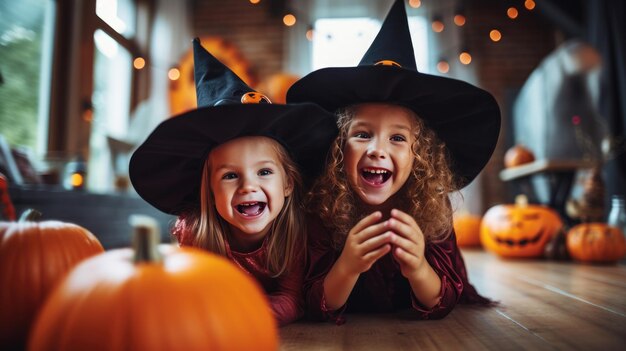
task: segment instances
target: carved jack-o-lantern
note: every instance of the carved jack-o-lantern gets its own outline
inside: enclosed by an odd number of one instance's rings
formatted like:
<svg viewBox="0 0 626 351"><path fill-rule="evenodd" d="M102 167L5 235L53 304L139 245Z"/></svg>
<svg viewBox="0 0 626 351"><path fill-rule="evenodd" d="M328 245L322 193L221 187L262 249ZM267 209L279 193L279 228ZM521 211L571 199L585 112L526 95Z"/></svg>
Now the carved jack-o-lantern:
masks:
<svg viewBox="0 0 626 351"><path fill-rule="evenodd" d="M243 94L241 98L241 103L246 104L257 104L264 103L271 104L271 101L264 94L257 92L249 92L244 94Z"/></svg>
<svg viewBox="0 0 626 351"><path fill-rule="evenodd" d="M545 245L563 227L563 222L555 211L547 207L539 205L528 205L526 196L518 195L515 205L498 205L490 208L484 216L481 225L481 242L486 249L504 257L539 257L543 255Z"/></svg>

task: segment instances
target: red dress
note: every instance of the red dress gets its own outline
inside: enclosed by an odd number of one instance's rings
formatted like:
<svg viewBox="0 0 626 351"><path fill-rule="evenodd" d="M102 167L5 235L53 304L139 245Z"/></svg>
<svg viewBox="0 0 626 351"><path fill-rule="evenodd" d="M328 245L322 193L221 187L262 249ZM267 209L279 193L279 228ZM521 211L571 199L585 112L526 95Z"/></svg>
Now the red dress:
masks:
<svg viewBox="0 0 626 351"><path fill-rule="evenodd" d="M265 292L279 326L285 325L302 317L304 313L304 303L302 291L304 268L305 264L304 251L301 259L295 260L298 264L287 273L275 278L271 276L265 265L267 253L267 235L261 247L254 251L247 253L236 252L230 249L228 243L226 243L226 256L238 266L246 272L253 276L262 287ZM180 246L193 246L193 234L184 231L184 224L179 218L174 226L173 235L178 239Z"/></svg>
<svg viewBox="0 0 626 351"><path fill-rule="evenodd" d="M479 295L468 280L464 262L457 246L454 231L446 241L437 244L427 243L424 256L441 279L440 302L431 309L422 307L414 295L407 279L402 276L399 266L390 254L383 256L368 271L361 274L345 305L339 310L331 310L326 307L322 282L341 252L332 249L330 233L321 224L319 219L309 218L309 237L308 250L309 262L305 276L304 290L308 317L318 320L332 320L339 324L344 322L343 313L386 313L411 308L416 312L415 316L419 319L439 319L446 316L458 302L467 303L492 304L490 300Z"/></svg>

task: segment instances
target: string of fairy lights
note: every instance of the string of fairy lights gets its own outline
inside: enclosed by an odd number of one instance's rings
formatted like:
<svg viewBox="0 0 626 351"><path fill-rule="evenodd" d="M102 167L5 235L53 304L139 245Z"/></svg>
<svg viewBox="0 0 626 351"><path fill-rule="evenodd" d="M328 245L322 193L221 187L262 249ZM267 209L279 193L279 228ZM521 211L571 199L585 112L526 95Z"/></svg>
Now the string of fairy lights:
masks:
<svg viewBox="0 0 626 351"><path fill-rule="evenodd" d="M520 10L522 6L528 11L532 11L536 5L535 1L531 0L523 0L523 5L515 6L509 6L506 10L506 16L511 20L516 20L520 15ZM445 20L442 15L436 14L432 16L431 25L432 32L441 33L446 29ZM452 17L452 21L456 27L463 27L467 24L467 19L461 7L457 7ZM472 56L470 52L466 47L462 46L457 53L457 57L460 63L464 65L469 65L472 61ZM446 57L442 56L438 61L435 68L441 73L445 74L449 72L450 68L450 63ZM296 14L288 11L282 17L282 21L285 26L290 27L294 26L297 22ZM500 42L503 38L501 30L497 28L492 28L488 34L489 39L495 43ZM169 79L175 81L179 79L181 74L177 67L171 67L167 73ZM146 60L142 57L136 57L133 61L133 67L138 70L145 68L146 64ZM422 0L408 0L409 7L416 9L422 7ZM312 42L315 30L312 25L309 25L306 34L306 39ZM262 0L249 0L251 5L259 5Z"/></svg>
<svg viewBox="0 0 626 351"><path fill-rule="evenodd" d="M452 21L456 27L463 27L467 24L467 19L462 7L457 7L454 12L452 17ZM461 48L456 53L459 62L464 65L469 65L472 61L472 56L467 46L461 45ZM431 26L432 31L436 33L442 33L446 27L443 17L440 14L436 14L432 17ZM450 64L445 55L441 56L436 65L436 68L439 72L444 74L449 72L450 68ZM493 42L496 43L501 41L503 37L502 32L499 28L491 28L488 34L489 39ZM519 17L520 13L517 6L509 6L506 10L506 16L511 20L515 20ZM534 0L524 0L523 4L518 7L523 6L527 11L532 11L536 5ZM414 8L418 8L422 5L420 0L410 0L408 5Z"/></svg>

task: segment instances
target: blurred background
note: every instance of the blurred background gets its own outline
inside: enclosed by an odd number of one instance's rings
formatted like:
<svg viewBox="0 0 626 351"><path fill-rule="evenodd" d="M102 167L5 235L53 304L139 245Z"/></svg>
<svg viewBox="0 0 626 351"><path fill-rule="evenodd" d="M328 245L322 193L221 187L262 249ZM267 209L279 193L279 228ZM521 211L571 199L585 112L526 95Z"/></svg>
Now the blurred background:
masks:
<svg viewBox="0 0 626 351"><path fill-rule="evenodd" d="M284 102L284 93L295 80L313 70L329 66L355 66L372 41L393 0L0 0L0 170L17 189L79 189L89 194L135 196L127 178L129 155L159 122L195 107L191 39L200 36L203 45L246 81L278 103ZM594 175L601 181L602 189L593 188L606 215L613 195L624 195L626 167L624 133L626 118L626 9L623 1L597 0L409 0L406 4L418 68L421 72L464 80L490 91L499 103L503 118L499 144L489 164L471 185L464 189L462 207L478 215L495 204L510 202L520 192L529 193L532 202L549 204L566 216L566 202L571 202L571 218L578 216L587 181ZM517 144L533 155L531 160L505 165L505 153ZM25 201L26 193L13 190L13 195Z"/></svg>

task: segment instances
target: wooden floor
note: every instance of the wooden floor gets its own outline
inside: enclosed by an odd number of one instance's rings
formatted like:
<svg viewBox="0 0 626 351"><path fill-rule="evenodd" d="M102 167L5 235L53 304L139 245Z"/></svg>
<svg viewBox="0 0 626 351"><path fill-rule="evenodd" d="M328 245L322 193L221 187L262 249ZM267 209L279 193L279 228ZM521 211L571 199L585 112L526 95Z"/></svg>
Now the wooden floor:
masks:
<svg viewBox="0 0 626 351"><path fill-rule="evenodd" d="M444 320L428 321L408 320L406 312L390 315L348 315L346 324L339 326L329 323L298 322L281 329L281 350L451 350L455 349L486 350L626 350L626 265L598 266L566 262L503 260L481 250L463 250L472 283L482 294L500 301L500 305L493 308L480 308L463 305L457 306Z"/></svg>

